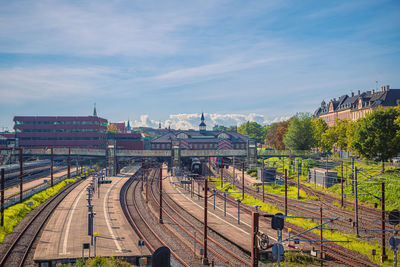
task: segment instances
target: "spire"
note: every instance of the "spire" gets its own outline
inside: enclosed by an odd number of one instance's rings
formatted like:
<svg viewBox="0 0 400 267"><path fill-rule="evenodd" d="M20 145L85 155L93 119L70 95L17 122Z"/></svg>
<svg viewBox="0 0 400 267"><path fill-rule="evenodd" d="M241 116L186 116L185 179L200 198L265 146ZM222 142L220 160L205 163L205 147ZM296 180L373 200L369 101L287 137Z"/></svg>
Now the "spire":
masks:
<svg viewBox="0 0 400 267"><path fill-rule="evenodd" d="M161 122L159 122L159 129L161 129Z"/></svg>
<svg viewBox="0 0 400 267"><path fill-rule="evenodd" d="M127 131L131 131L131 128L129 118L128 119L126 129Z"/></svg>
<svg viewBox="0 0 400 267"><path fill-rule="evenodd" d="M202 111L201 119L201 123L199 125L199 130L201 133L206 131L206 125L204 121L205 119L204 120L204 115Z"/></svg>
<svg viewBox="0 0 400 267"><path fill-rule="evenodd" d="M96 104L97 103L94 103L94 107L93 116L96 117L97 117Z"/></svg>

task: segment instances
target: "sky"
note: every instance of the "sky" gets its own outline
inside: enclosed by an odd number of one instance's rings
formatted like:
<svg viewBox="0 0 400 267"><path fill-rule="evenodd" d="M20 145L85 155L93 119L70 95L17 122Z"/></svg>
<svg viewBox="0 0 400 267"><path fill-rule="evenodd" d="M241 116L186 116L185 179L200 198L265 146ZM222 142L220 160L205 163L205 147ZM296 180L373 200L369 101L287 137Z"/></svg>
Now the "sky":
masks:
<svg viewBox="0 0 400 267"><path fill-rule="evenodd" d="M157 126L160 121L163 127L190 128L197 125L201 112L205 112L207 127L216 124L233 125L250 120L265 124L286 119L298 112L313 112L322 101L353 92L370 90L383 85L400 88L400 1L370 0L336 1L217 1L113 1L2 1L0 8L0 131L13 126L12 118L17 115L83 116L92 114L95 102L99 116L114 122L130 120L134 126Z"/></svg>

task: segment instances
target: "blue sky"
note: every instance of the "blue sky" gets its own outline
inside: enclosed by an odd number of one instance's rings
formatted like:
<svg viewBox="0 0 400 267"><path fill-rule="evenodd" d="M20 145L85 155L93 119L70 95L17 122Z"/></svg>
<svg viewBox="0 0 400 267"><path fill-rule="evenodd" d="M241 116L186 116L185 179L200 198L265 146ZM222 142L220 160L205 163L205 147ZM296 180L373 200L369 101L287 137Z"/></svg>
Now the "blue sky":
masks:
<svg viewBox="0 0 400 267"><path fill-rule="evenodd" d="M321 101L354 91L374 89L378 80L378 86L390 84L392 88L400 88L400 1L340 1L4 1L0 7L0 127L12 127L13 115L90 115L95 101L99 115L112 121L132 120L135 125L158 125L158 121L176 127L189 128L203 110L207 114L209 122L230 124L250 120L267 123L289 117L297 112L313 112Z"/></svg>

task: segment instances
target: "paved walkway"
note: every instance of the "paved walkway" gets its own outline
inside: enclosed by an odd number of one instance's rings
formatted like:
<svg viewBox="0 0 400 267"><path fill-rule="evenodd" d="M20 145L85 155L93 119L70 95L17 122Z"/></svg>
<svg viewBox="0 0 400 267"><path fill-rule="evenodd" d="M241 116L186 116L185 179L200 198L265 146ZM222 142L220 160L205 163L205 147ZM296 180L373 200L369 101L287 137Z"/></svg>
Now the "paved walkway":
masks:
<svg viewBox="0 0 400 267"><path fill-rule="evenodd" d="M91 238L88 234L88 228L87 187L92 178L88 178L71 193L66 198L55 211L46 225L35 253L34 260L38 262L42 262L52 260L53 263L63 262L82 257L82 247L83 243L91 243ZM90 256L98 255L105 256L120 256L131 262L135 263L138 257L147 256L151 255L146 247L138 247L138 237L133 230L123 214L119 199L120 191L123 185L132 174L131 173L113 177L107 177L112 180L112 184L102 184L99 191L96 187L92 202L96 213L94 220L94 232L98 233L95 251L94 245L89 247L91 248ZM85 250L85 257L89 256L89 251Z"/></svg>

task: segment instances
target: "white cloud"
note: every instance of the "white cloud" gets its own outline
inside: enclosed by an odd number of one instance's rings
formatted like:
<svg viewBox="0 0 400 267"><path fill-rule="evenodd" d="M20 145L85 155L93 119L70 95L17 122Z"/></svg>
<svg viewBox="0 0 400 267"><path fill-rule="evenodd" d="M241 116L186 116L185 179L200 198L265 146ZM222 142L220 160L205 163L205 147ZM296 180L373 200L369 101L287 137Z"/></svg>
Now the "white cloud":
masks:
<svg viewBox="0 0 400 267"><path fill-rule="evenodd" d="M166 128L170 126L173 129L180 129L184 130L191 129L197 129L200 122L201 113L182 113L178 114L170 114L168 119L161 121L157 121L149 118L148 114L141 115L139 120L134 120L132 123L133 127L149 127L158 128L159 122L161 122L162 128ZM266 120L264 115L260 114L253 113L247 114L226 114L210 113L212 114L205 113L205 122L207 126L207 129L211 130L215 125L232 126L239 126L244 123L248 121L253 121L263 125L269 124L273 122L277 122L286 120L290 117L277 117L271 120Z"/></svg>

